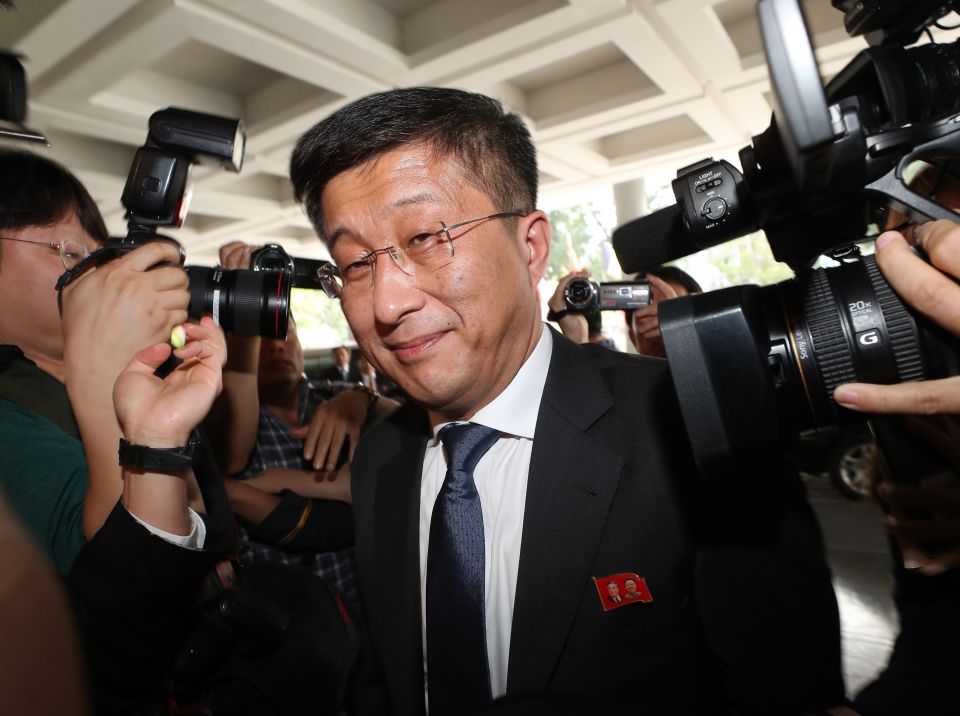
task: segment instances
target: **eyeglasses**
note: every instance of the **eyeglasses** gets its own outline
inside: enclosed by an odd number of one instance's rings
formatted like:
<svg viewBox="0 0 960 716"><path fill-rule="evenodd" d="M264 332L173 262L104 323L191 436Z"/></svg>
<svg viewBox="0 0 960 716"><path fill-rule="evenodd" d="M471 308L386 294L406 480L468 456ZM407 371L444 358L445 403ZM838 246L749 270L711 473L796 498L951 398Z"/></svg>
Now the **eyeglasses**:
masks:
<svg viewBox="0 0 960 716"><path fill-rule="evenodd" d="M345 288L354 285L372 284L377 262L377 256L386 253L403 273L413 276L418 268L432 272L450 263L454 256L454 240L463 236L466 231L455 236L450 233L465 226L493 219L525 216L527 212L515 210L496 213L486 216L461 222L448 226L441 221L426 226L398 244L374 250L364 254L339 269L340 276L332 281L336 284L336 295L340 296Z"/></svg>
<svg viewBox="0 0 960 716"><path fill-rule="evenodd" d="M90 251L82 241L71 239L67 239L60 243L54 243L34 241L9 237L0 236L0 240L16 241L17 242L42 246L59 252L62 264L65 270L69 271L90 255Z"/></svg>

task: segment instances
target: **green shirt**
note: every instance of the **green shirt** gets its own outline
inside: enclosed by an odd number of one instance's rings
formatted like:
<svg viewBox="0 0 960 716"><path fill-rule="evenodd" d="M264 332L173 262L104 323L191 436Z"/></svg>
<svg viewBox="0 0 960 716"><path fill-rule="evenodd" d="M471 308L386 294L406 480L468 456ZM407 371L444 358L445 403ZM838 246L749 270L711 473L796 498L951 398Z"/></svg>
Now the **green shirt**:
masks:
<svg viewBox="0 0 960 716"><path fill-rule="evenodd" d="M0 372L0 486L15 512L62 574L68 573L77 554L85 542L82 523L84 499L88 482L88 471L85 456L64 386L27 360L14 360L8 369Z"/></svg>

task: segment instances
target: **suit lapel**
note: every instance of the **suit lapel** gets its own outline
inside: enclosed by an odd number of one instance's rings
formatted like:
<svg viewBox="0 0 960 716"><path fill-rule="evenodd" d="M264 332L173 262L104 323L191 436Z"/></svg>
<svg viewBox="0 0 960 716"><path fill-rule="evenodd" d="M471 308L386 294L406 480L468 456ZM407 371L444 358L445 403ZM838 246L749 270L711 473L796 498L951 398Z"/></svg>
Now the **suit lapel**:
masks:
<svg viewBox="0 0 960 716"><path fill-rule="evenodd" d="M612 401L595 363L580 348L566 339L555 335L552 359L537 422L528 483L519 569L513 616L508 679L508 694L546 689L586 589L594 589L588 578L624 463L621 456L587 437L586 430L612 407Z"/></svg>
<svg viewBox="0 0 960 716"><path fill-rule="evenodd" d="M419 499L422 463L427 437L425 432L403 430L396 434L396 441L384 446L385 453L392 455L380 468L377 480L376 508L377 600L377 620L384 670L397 715L424 713L423 663L419 569Z"/></svg>

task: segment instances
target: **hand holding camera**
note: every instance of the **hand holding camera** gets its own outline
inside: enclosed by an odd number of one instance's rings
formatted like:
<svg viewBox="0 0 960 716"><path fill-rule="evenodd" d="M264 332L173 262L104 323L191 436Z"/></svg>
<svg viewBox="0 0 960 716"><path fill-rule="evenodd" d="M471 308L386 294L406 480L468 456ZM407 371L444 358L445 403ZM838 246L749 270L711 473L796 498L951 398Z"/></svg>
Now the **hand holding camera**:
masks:
<svg viewBox="0 0 960 716"><path fill-rule="evenodd" d="M635 311L632 316L633 323L632 328L638 338L649 341L659 340L661 336L658 317L658 304L663 301L679 297L677 291L667 282L653 274L647 274L647 279L651 285L651 300L650 304Z"/></svg>
<svg viewBox="0 0 960 716"><path fill-rule="evenodd" d="M548 320L556 320L563 333L572 340L578 343L586 343L588 339L588 324L586 319L579 311L571 311L566 298L571 282L586 281L589 285L589 270L578 270L570 273L560 279L553 294L548 301Z"/></svg>
<svg viewBox="0 0 960 716"><path fill-rule="evenodd" d="M931 576L960 565L960 454L957 449L958 426L953 415L960 413L960 375L947 378L882 385L855 382L839 386L833 394L839 405L864 413L906 415L902 420L878 419L876 427L891 447L882 471L894 480L880 483L876 493L886 506L885 526L899 541L904 565ZM877 240L876 262L885 278L901 297L923 315L956 336L960 334L956 306L960 305L960 288L955 281L960 275L960 225L943 220L912 226L905 236L895 231L884 232ZM911 248L911 242L929 256L930 264ZM902 453L908 456L909 465L898 462ZM932 422L923 416L942 416Z"/></svg>
<svg viewBox="0 0 960 716"><path fill-rule="evenodd" d="M886 232L877 239L876 261L885 278L902 298L924 315L955 335L960 335L960 316L955 308L960 305L960 286L956 281L960 276L960 226L950 221L940 220L919 225L909 232L909 239L929 256L930 264L912 251L906 237L894 231ZM867 413L960 414L960 375L937 380L919 381L889 385L852 383L839 386L833 394L837 402L847 408Z"/></svg>
<svg viewBox="0 0 960 716"><path fill-rule="evenodd" d="M90 271L64 290L62 323L65 343L65 360L68 372L74 367L89 377L90 366L111 366L116 369L109 377L111 384L130 357L145 346L169 339L172 328L186 321L189 298L187 276L179 264L179 253L175 247L165 242L151 242L117 260Z"/></svg>
<svg viewBox="0 0 960 716"><path fill-rule="evenodd" d="M240 241L232 241L220 247L219 252L219 261L221 266L228 270L234 270L241 269L246 270L251 269L251 257L258 247L252 245L246 244Z"/></svg>

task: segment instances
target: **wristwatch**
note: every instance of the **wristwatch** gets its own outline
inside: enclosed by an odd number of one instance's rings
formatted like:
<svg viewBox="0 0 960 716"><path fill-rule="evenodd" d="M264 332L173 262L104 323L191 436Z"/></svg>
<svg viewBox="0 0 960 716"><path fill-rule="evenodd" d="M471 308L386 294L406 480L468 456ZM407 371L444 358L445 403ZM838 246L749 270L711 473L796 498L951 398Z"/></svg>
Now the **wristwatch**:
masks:
<svg viewBox="0 0 960 716"><path fill-rule="evenodd" d="M185 470L192 467L194 452L200 441L198 430L194 430L187 445L173 448L155 448L130 443L123 438L120 439L118 452L119 464L124 467L149 470L170 471Z"/></svg>
<svg viewBox="0 0 960 716"><path fill-rule="evenodd" d="M356 383L352 389L367 393L368 397L368 401L364 420L360 429L365 429L371 420L374 408L381 396L376 390L367 386L361 382Z"/></svg>

